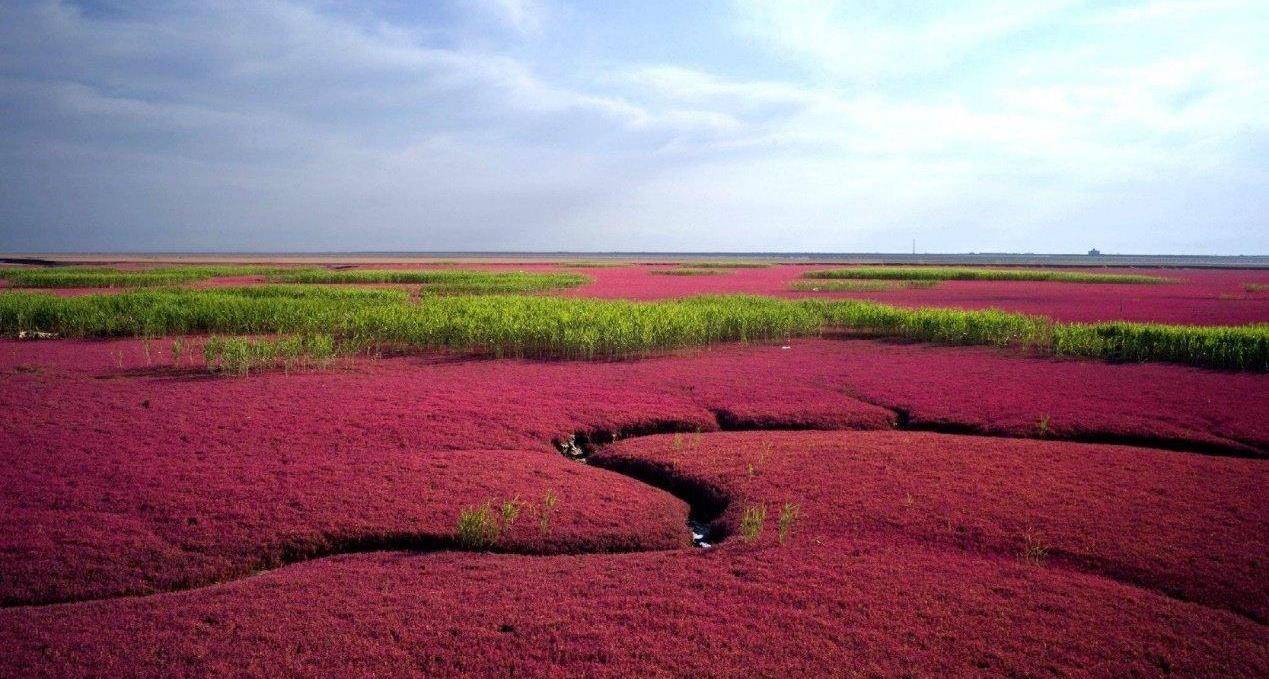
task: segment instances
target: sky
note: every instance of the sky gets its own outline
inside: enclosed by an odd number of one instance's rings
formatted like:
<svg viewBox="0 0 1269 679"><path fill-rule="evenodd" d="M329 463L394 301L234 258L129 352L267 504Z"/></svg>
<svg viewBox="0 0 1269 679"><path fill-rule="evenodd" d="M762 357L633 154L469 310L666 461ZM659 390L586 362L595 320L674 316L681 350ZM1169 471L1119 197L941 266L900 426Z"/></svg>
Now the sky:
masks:
<svg viewBox="0 0 1269 679"><path fill-rule="evenodd" d="M1002 252L1084 252L1269 255L1269 3L1262 0L1160 0L1156 2L996 1L600 0L115 1L0 1L0 251L624 251L905 252Z"/></svg>

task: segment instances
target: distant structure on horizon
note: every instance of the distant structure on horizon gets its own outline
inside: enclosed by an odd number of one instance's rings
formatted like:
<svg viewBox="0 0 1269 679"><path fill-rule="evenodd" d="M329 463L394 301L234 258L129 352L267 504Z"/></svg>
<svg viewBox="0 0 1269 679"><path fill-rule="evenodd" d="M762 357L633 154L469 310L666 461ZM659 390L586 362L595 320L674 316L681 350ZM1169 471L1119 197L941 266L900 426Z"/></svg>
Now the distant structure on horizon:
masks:
<svg viewBox="0 0 1269 679"><path fill-rule="evenodd" d="M1088 251L1088 256L1099 256L1102 254L1101 253L1098 249L1094 248Z"/></svg>

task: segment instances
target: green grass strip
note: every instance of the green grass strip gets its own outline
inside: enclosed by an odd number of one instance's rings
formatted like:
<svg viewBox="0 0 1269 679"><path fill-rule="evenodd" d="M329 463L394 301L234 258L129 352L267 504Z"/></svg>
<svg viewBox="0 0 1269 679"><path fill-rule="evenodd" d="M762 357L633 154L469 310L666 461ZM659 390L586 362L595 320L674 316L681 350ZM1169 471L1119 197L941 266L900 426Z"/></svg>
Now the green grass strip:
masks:
<svg viewBox="0 0 1269 679"><path fill-rule="evenodd" d="M489 271L454 269L420 270L397 270L349 269L345 270L303 269L276 273L268 277L270 281L307 284L367 284L371 283L422 284L425 292L456 294L498 294L532 292L580 286L589 281L589 277L574 273L534 273L519 271Z"/></svg>
<svg viewBox="0 0 1269 679"><path fill-rule="evenodd" d="M724 260L720 261L712 260L706 261L692 261L682 262L678 264L680 267L711 269L765 268L769 268L775 264L766 262L732 260Z"/></svg>
<svg viewBox="0 0 1269 679"><path fill-rule="evenodd" d="M1157 276L1097 273L1074 271L949 267L912 267L866 266L810 271L803 274L804 279L858 279L881 280L975 280L1068 282L1114 284L1154 284L1172 282L1172 279Z"/></svg>
<svg viewBox="0 0 1269 679"><path fill-rule="evenodd" d="M867 292L888 291L900 289L931 288L941 282L936 280L839 280L824 279L820 280L794 280L789 288L795 291L812 292Z"/></svg>
<svg viewBox="0 0 1269 679"><path fill-rule="evenodd" d="M659 275L686 276L697 276L720 275L731 273L728 270L716 268L696 268L691 268L651 269L648 273Z"/></svg>
<svg viewBox="0 0 1269 679"><path fill-rule="evenodd" d="M349 303L403 304L409 301L409 293L403 290L390 288L288 285L251 285L246 286L214 288L213 292L249 298L262 299L324 300Z"/></svg>
<svg viewBox="0 0 1269 679"><path fill-rule="evenodd" d="M6 279L12 287L31 288L78 288L163 287L228 276L263 275L282 270L275 267L213 265L208 266L164 267L147 269L127 270L99 267L14 268L0 270L0 278Z"/></svg>
<svg viewBox="0 0 1269 679"><path fill-rule="evenodd" d="M631 357L727 341L765 341L818 335L824 328L842 328L874 335L949 344L1017 347L1048 354L1125 361L1166 361L1205 367L1260 371L1269 370L1269 324L1217 327L1125 323L1063 324L1041 317L993 310L909 309L860 300L791 300L739 295L642 302L521 295L427 296L412 304L398 297L368 298L343 292L301 293L281 287L267 291L163 289L73 297L21 292L0 293L0 332L43 331L71 337L162 336L193 334L269 335L327 335L353 347L450 349L499 356L598 359Z"/></svg>

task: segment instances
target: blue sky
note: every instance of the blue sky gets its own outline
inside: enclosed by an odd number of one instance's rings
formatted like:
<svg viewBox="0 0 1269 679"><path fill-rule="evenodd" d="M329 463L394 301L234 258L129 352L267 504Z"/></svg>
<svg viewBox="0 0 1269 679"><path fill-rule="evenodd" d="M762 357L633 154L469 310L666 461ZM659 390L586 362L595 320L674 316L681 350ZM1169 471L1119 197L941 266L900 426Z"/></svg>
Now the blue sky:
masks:
<svg viewBox="0 0 1269 679"><path fill-rule="evenodd" d="M466 2L121 2L10 2L0 3L0 250L604 250L907 251L989 251L1265 254L1269 247L1269 3L1235 0L1132 2L911 2L474 0Z"/></svg>

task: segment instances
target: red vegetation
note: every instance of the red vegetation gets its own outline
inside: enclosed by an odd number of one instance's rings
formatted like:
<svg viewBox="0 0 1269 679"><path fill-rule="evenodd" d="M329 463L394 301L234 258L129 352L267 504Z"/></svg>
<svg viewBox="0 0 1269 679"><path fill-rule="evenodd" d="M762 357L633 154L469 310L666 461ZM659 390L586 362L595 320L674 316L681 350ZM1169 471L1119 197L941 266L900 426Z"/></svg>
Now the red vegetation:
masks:
<svg viewBox="0 0 1269 679"><path fill-rule="evenodd" d="M622 441L598 454L592 462L602 467L655 466L663 475L699 478L732 499L719 523L726 533L736 534L744 506L765 502L768 516L762 544L775 542L775 515L785 502L801 508L794 532L799 541L836 537L849 542L880 541L1019 558L1047 566L1085 571L1172 595L1180 599L1231 610L1263 622L1269 619L1269 584L1262 555L1269 553L1269 511L1259 494L1269 485L1269 468L1262 461L1207 457L1132 447L893 431L885 432L731 432L702 435L686 444L663 435Z"/></svg>
<svg viewBox="0 0 1269 679"><path fill-rule="evenodd" d="M634 267L586 270L595 282L562 294L614 298L652 299L707 294L747 293L790 297L867 299L901 306L976 309L992 308L1045 316L1062 321L1090 322L1119 320L1210 325L1231 325L1262 322L1269 317L1269 293L1246 291L1246 283L1269 285L1269 272L1258 270L1147 269L1097 269L1092 271L1155 275L1177 279L1178 283L1139 285L995 281L944 281L932 288L869 292L818 293L789 291L790 284L808 270L834 268L830 266L785 265L758 269L741 269L717 276L666 276L652 274L647 267Z"/></svg>
<svg viewBox="0 0 1269 679"><path fill-rule="evenodd" d="M610 674L818 674L831 667L866 673L1164 673L1263 675L1269 670L1265 565L1269 515L1262 500L1269 435L1268 376L1152 364L1128 365L1033 359L988 350L841 340L799 341L790 346L728 346L650 360L602 363L473 360L441 356L351 360L329 371L208 378L187 357L173 367L166 342L131 341L0 342L0 451L0 597L0 675L234 673ZM520 555L450 552L462 508L519 497L525 508L519 522L492 549ZM685 547L687 505L669 494L599 466L619 468L701 501L707 491L728 502L716 525L733 536L706 553ZM550 441L600 431L691 431L625 440L599 452L590 466L564 460ZM891 431L897 425L1031 437L1146 441L1215 455L1118 446ZM760 502L768 507L764 536L752 546L736 536L741 511ZM777 541L782 504L797 503L800 516L783 546ZM559 498L545 533L532 513L549 489ZM716 433L720 427L885 430ZM136 599L122 594L191 589Z"/></svg>
<svg viewBox="0 0 1269 679"><path fill-rule="evenodd" d="M1263 322L1269 315L1269 271L1228 269L1088 269L1096 272L1153 275L1176 279L1177 283L1140 285L997 281L944 281L932 288L865 292L793 292L789 286L806 272L840 265L780 265L763 268L742 268L704 276L669 276L652 273L663 266L634 265L610 267L574 268L528 262L511 264L465 263L427 266L422 268L471 268L503 271L526 270L564 270L577 272L594 279L589 284L552 293L569 296L649 300L709 294L752 294L796 298L847 298L871 300L900 306L975 309L995 309L1046 316L1061 321L1076 322L1125 321L1212 325L1235 325ZM208 288L266 283L264 276L236 276L191 283L188 287ZM124 290L116 288L39 289L44 293L66 296L116 293ZM416 264L373 264L358 267L381 269L421 268ZM374 285L415 291L416 285ZM1260 286L1256 291L1247 290L1248 283Z"/></svg>
<svg viewBox="0 0 1269 679"><path fill-rule="evenodd" d="M9 611L0 615L0 633L9 640L0 667L8 673L101 671L107 673L257 672L624 675L646 672L686 675L817 674L832 666L870 673L1139 674L1262 675L1269 666L1263 626L1224 609L1265 606L1263 578L1251 560L1265 548L1266 513L1246 491L1266 481L1258 462L1079 444L992 440L927 433L786 433L703 434L685 454L666 436L624 443L611 455L666 462L728 490L734 507L798 502L802 514L784 545L776 545L774 517L755 546L732 540L716 550L541 558L452 553L355 555L306 563L190 594ZM743 464L767 442L767 457L751 476ZM1195 489L1195 477L1213 485Z"/></svg>

